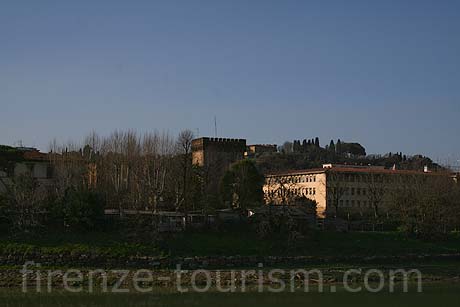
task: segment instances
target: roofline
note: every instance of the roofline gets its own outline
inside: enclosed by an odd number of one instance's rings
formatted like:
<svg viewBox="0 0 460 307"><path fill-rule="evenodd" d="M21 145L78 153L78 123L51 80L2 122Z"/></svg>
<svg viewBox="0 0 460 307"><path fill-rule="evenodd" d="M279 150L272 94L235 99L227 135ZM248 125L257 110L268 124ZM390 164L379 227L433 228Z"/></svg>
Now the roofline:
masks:
<svg viewBox="0 0 460 307"><path fill-rule="evenodd" d="M269 177L288 176L310 174L317 174L331 172L354 173L362 173L385 174L389 174L412 175L447 175L447 173L441 172L427 172L411 170L403 170L381 169L359 168L317 168L315 169L292 170L276 173L264 174L265 177Z"/></svg>

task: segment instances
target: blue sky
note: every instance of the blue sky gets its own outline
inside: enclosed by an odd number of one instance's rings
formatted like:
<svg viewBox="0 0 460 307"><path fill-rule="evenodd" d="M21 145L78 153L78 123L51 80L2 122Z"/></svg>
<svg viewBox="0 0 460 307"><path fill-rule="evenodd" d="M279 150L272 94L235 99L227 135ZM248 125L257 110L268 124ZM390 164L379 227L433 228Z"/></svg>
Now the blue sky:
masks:
<svg viewBox="0 0 460 307"><path fill-rule="evenodd" d="M459 128L460 104L460 1L197 1L3 1L0 5L0 143L13 144L21 139L25 145L37 146L46 150L51 139L78 140L92 130L107 134L114 129L165 130L175 134L183 128L198 129L201 135L214 135L214 116L217 116L219 136L247 138L250 143L281 143L286 140L320 137L322 143L328 143L331 138L361 142L370 153L397 151L428 154L437 160L460 156Z"/></svg>

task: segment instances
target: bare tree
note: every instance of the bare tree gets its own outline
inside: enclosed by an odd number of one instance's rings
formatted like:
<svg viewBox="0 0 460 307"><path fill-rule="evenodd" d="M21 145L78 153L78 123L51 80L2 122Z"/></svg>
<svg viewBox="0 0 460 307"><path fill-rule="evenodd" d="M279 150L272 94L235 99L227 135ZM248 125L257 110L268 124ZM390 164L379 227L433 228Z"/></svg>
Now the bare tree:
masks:
<svg viewBox="0 0 460 307"><path fill-rule="evenodd" d="M190 200L188 187L189 187L190 176L192 163L191 150L192 152L192 141L194 138L194 133L190 130L184 130L179 133L177 140L177 147L179 156L181 157L180 160L182 172L182 191L180 196L176 204L176 211L182 206L184 207L184 211L187 212L189 208L188 207L188 203Z"/></svg>
<svg viewBox="0 0 460 307"><path fill-rule="evenodd" d="M459 217L460 202L458 198L459 193L458 187L448 175L433 175L415 174L410 176L408 175L399 182L391 192L392 206L393 214L397 219L405 231L409 234L426 239L438 239L446 236L448 232L458 227Z"/></svg>
<svg viewBox="0 0 460 307"><path fill-rule="evenodd" d="M14 232L30 232L42 226L44 209L44 201L46 197L46 189L40 186L36 179L34 179L30 173L26 173L13 178L11 183L8 187L8 192L6 195L6 216L9 220Z"/></svg>
<svg viewBox="0 0 460 307"><path fill-rule="evenodd" d="M374 231L376 226L380 221L381 211L383 204L383 200L388 194L389 189L395 184L395 180L400 177L392 176L393 177L384 176L381 174L369 173L364 175L365 189L366 196L372 211L372 226Z"/></svg>
<svg viewBox="0 0 460 307"><path fill-rule="evenodd" d="M340 213L340 206L343 196L347 193L347 188L343 177L344 175L338 172L329 169L326 173L326 186L328 198L328 202L330 200L334 209L334 217L337 218Z"/></svg>

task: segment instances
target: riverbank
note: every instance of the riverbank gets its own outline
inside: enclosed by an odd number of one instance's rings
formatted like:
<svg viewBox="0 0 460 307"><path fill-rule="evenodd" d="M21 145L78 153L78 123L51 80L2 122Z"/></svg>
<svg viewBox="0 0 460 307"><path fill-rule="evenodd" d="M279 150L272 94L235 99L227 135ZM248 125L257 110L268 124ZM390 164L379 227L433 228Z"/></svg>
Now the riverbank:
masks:
<svg viewBox="0 0 460 307"><path fill-rule="evenodd" d="M285 246L286 242L282 238L260 239L250 232L239 231L229 232L207 232L185 233L166 236L155 242L131 242L118 233L48 234L35 237L29 236L10 238L6 237L0 238L0 267L12 268L21 266L28 261L33 261L45 267L65 268L69 267L88 268L123 268L174 269L178 265L185 269L222 269L256 267L260 262L266 267L277 267L334 266L339 264L356 265L423 265L445 263L460 263L460 240L457 234L445 241L427 242L408 238L398 233L352 233L318 232Z"/></svg>
<svg viewBox="0 0 460 307"><path fill-rule="evenodd" d="M236 288L278 286L282 283L286 286L297 288L307 285L316 286L353 284L374 283L379 282L399 284L403 282L414 283L443 283L460 284L460 262L451 262L447 263L415 264L410 265L394 264L366 265L343 265L336 264L301 266L286 268L277 267L276 269L260 265L253 267L235 269L228 268L204 270L185 270L181 268L171 269L154 269L150 268L134 269L126 269L83 268L79 267L65 268L47 267L28 262L26 266L16 267L0 267L0 288L19 289L25 287L34 291L45 292L61 289L77 289L89 291L105 289L104 292L119 288L132 289L142 292L139 288L166 289L178 290L185 287L210 288L232 286Z"/></svg>

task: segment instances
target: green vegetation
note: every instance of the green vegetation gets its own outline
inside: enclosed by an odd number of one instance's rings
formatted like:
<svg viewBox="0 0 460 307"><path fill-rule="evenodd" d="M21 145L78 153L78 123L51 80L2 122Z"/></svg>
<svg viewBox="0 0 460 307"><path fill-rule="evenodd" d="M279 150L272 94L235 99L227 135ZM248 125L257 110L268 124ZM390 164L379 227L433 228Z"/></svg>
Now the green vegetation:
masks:
<svg viewBox="0 0 460 307"><path fill-rule="evenodd" d="M40 237L23 237L11 239L6 237L0 238L0 250L2 254L34 253L57 254L67 253L98 254L116 256L155 256L168 255L172 257L215 256L315 256L319 257L352 256L366 257L371 256L401 256L413 254L449 254L460 253L460 238L458 234L451 236L448 240L436 242L427 242L409 238L399 233L371 232L354 233L318 232L309 237L299 239L295 248L288 248L282 237L275 237L268 239L261 239L256 235L243 228L238 231L181 233L165 237L162 241L155 243L145 242L135 243L121 239L119 233L91 233L81 234L59 233L48 234Z"/></svg>
<svg viewBox="0 0 460 307"><path fill-rule="evenodd" d="M16 153L19 151L15 148L10 146L4 145L0 145L0 153Z"/></svg>
<svg viewBox="0 0 460 307"><path fill-rule="evenodd" d="M11 238L6 237L0 238L0 253L4 255L12 254L35 255L39 254L48 255L77 254L83 254L113 257L125 257L142 255L149 256L161 256L162 253L157 246L150 244L141 244L120 240L120 234L114 232L110 233L106 232L90 233L61 233L57 232L39 236L33 236L33 235Z"/></svg>
<svg viewBox="0 0 460 307"><path fill-rule="evenodd" d="M49 214L49 219L51 223L61 222L66 228L74 231L89 230L95 230L103 224L104 214L103 201L100 195L89 190L78 191L74 189L68 189L62 199L56 199L50 203L48 210Z"/></svg>
<svg viewBox="0 0 460 307"><path fill-rule="evenodd" d="M262 205L263 201L263 192L262 188L264 183L264 177L257 169L253 161L249 160L243 160L233 164L229 170L224 175L221 182L221 190L224 203L231 205L226 207L228 207L248 209L246 208L253 208Z"/></svg>
<svg viewBox="0 0 460 307"><path fill-rule="evenodd" d="M383 166L389 168L396 166L397 169L408 170L422 170L424 166L428 166L430 170L443 169L439 165L433 162L430 158L420 155L409 156L405 155L401 152L397 153L388 153L384 155L366 155L366 150L360 143L344 142L339 139L336 143L332 140L324 147L319 146L319 138L309 140L295 140L292 142L285 142L281 148L281 153L265 153L257 156L256 163L259 169L264 173L268 173L276 171L282 171L300 169L317 168L322 167L322 164L329 163L367 165Z"/></svg>
<svg viewBox="0 0 460 307"><path fill-rule="evenodd" d="M0 145L0 171L2 171L11 172L11 168L14 167L15 163L23 160L23 154L15 148L10 146Z"/></svg>
<svg viewBox="0 0 460 307"><path fill-rule="evenodd" d="M239 232L215 233L185 233L167 241L164 247L171 255L186 256L231 255L286 256L351 256L382 256L420 254L439 254L460 253L460 239L459 235L453 235L447 240L439 242L426 242L406 237L402 234L393 232L362 232L350 233L328 232L317 232L307 238L299 239L295 248L287 248L284 239L275 237L262 240L254 234L241 231Z"/></svg>

